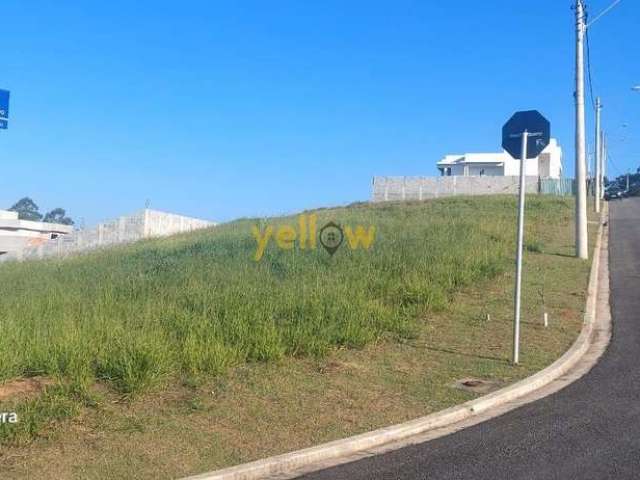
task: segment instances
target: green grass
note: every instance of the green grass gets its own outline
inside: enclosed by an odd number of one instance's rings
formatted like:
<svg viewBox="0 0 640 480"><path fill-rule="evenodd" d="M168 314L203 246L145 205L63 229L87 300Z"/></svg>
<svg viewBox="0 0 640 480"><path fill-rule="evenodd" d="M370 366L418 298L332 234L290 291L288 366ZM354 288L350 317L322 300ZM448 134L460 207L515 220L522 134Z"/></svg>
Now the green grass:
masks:
<svg viewBox="0 0 640 480"><path fill-rule="evenodd" d="M319 226L331 220L344 225L376 226L377 236L371 250L340 248L332 258L323 250L281 250L272 241L260 263L254 260L256 244L250 227L296 223L296 217L267 220L243 220L204 231L120 247L68 259L0 265L0 380L37 375L53 377L58 384L38 398L0 403L0 411L19 411L22 421L16 425L0 425L0 439L6 454L26 461L1 459L16 474L51 468L55 450L61 445L73 454L57 463L58 478L119 478L135 465L143 478L184 475L278 453L412 418L471 398L470 394L451 388L453 380L474 375L507 383L547 366L568 347L579 330L589 264L572 258L572 199L531 196L527 200L522 363L517 369L509 364L516 209L514 197L450 198L420 203L367 205L317 211ZM106 459L94 447L104 451L119 451L122 461ZM551 328L539 326L543 310L551 313ZM275 440L266 446L262 440L266 431Z"/></svg>
<svg viewBox="0 0 640 480"><path fill-rule="evenodd" d="M351 250L343 246L332 258L323 250L281 250L271 243L260 262L252 260L257 244L249 228L255 221L240 221L195 234L146 242L67 260L53 260L7 265L0 267L0 380L26 375L48 375L85 386L96 380L107 381L124 394L138 394L176 375L219 374L246 362L279 360L285 356L322 356L335 347L363 347L389 333L405 339L414 335L417 319L426 312L444 309L455 291L466 285L499 274L507 267L512 251L513 202L506 198L489 199L459 199L411 205L365 206L319 212L319 224L332 219L340 224L374 226L379 234L371 250ZM530 214L557 215L567 209L561 201L530 200ZM295 222L295 218L274 220L274 224Z"/></svg>

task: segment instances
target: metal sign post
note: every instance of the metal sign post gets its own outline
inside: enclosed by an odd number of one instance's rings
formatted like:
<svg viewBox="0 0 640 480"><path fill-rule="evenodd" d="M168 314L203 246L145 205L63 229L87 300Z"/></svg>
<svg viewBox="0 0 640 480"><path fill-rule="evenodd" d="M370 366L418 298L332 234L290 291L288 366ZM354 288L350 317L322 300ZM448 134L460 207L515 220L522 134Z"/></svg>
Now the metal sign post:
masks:
<svg viewBox="0 0 640 480"><path fill-rule="evenodd" d="M514 311L513 364L519 364L519 348L520 326L521 304L522 270L523 242L524 236L524 224L525 192L526 186L525 182L526 160L526 154L527 150L529 133L525 130L521 135L522 142L521 152L519 188L517 239L516 264L516 278Z"/></svg>
<svg viewBox="0 0 640 480"><path fill-rule="evenodd" d="M550 139L550 124L538 111L525 111L514 114L508 122L504 125L503 130L502 146L512 157L520 160L519 181L519 193L517 231L516 276L514 302L513 363L518 364L519 358L522 279L522 272L524 235L526 179L526 160L536 158L548 146ZM535 141L528 141L535 138Z"/></svg>

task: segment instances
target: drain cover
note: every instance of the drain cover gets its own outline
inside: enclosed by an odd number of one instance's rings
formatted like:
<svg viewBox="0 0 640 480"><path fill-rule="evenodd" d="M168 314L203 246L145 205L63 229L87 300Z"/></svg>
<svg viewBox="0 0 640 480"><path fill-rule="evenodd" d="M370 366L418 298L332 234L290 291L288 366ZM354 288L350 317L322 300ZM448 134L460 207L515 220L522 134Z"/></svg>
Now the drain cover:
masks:
<svg viewBox="0 0 640 480"><path fill-rule="evenodd" d="M454 387L471 392L481 394L487 393L493 391L497 389L501 386L500 382L475 378L464 378L454 383Z"/></svg>
<svg viewBox="0 0 640 480"><path fill-rule="evenodd" d="M480 380L467 380L462 382L462 384L463 386L473 388L478 387L484 384L484 382Z"/></svg>

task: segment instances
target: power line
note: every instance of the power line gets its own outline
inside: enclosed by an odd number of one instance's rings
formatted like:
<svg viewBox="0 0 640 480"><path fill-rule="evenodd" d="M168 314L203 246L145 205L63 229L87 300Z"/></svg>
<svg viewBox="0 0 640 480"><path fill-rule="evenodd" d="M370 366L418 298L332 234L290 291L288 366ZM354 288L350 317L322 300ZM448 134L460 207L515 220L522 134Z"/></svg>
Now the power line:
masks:
<svg viewBox="0 0 640 480"><path fill-rule="evenodd" d="M589 27L615 7L622 1L620 0L615 0L613 3L598 15L590 22L585 26Z"/></svg>
<svg viewBox="0 0 640 480"><path fill-rule="evenodd" d="M618 176L622 176L626 174L620 170L617 166L613 160L612 156L608 153L607 152L607 157L608 165L609 163L618 174Z"/></svg>
<svg viewBox="0 0 640 480"><path fill-rule="evenodd" d="M592 73L590 55L589 29L598 20L608 13L619 4L623 0L616 0L592 20L588 22L588 16L586 2L583 0L577 0L582 6L585 12L584 18L585 22L586 51L587 60L588 80L591 104L594 109L596 108L594 99Z"/></svg>

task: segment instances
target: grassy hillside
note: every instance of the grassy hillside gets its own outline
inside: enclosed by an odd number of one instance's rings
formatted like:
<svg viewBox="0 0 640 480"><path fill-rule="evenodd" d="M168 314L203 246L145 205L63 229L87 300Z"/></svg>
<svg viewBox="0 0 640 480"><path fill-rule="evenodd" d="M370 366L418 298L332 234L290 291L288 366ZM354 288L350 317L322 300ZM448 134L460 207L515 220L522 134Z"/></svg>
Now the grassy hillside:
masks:
<svg viewBox="0 0 640 480"><path fill-rule="evenodd" d="M532 196L527 199L527 218L521 366L510 366L516 206L515 197L448 198L421 203L365 205L315 211L318 236L323 224L332 220L353 231L375 227L375 238L370 248L349 249L349 237L333 256L311 241L312 229L307 224L306 241L291 246L292 229L300 236L299 217L240 221L185 235L148 241L71 258L0 265L0 383L19 377L45 376L53 383L42 396L0 400L0 411L18 411L20 423L0 425L0 473L7 478L52 474L57 478L124 478L135 468L142 478L177 477L307 446L420 416L472 398L474 394L452 387L457 380L472 376L503 385L549 365L571 344L580 328L589 264L573 258L572 199ZM256 232L263 238L271 227L273 235L258 262ZM549 329L540 324L545 310L551 317Z"/></svg>
<svg viewBox="0 0 640 480"><path fill-rule="evenodd" d="M375 226L377 237L371 249L352 250L345 245L331 257L323 248L282 250L272 240L260 262L254 259L257 243L250 228L256 221L239 221L206 231L117 248L72 259L33 262L0 266L0 380L25 375L50 375L83 384L97 379L107 381L123 393L137 393L173 375L220 374L233 365L255 361L270 361L287 356L323 355L333 347L362 347L388 333L402 337L411 336L422 313L444 308L459 287L499 274L509 263L512 253L513 200L503 198L484 199L458 199L411 205L363 206L318 212L318 226L329 220L348 225ZM530 221L542 214L551 219L567 212L565 203L537 198L530 202ZM297 223L296 217L274 220L273 224ZM262 221L262 231L271 222Z"/></svg>

